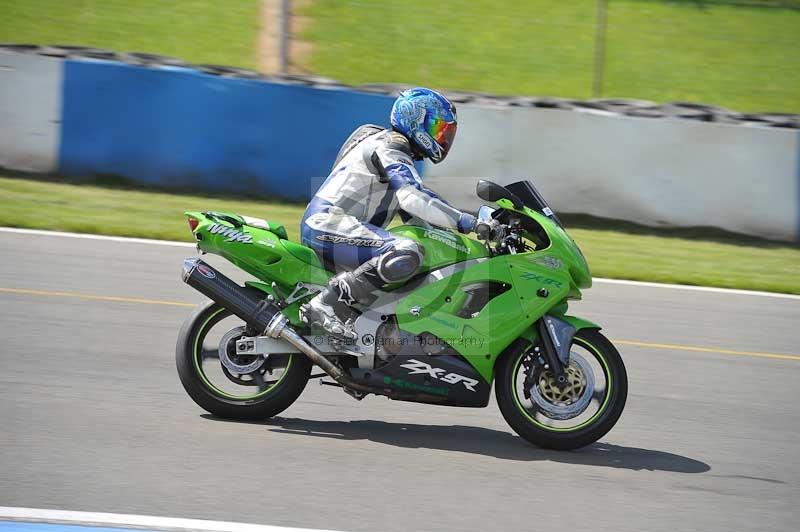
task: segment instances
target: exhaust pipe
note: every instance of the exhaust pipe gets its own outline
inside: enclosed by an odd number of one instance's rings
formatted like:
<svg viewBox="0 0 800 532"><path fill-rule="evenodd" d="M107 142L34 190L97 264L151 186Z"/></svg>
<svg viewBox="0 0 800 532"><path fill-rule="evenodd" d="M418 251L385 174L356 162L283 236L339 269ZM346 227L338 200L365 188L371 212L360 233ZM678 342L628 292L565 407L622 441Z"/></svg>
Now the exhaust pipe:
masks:
<svg viewBox="0 0 800 532"><path fill-rule="evenodd" d="M186 258L183 264L182 278L185 283L199 291L243 320L262 335L283 339L303 353L315 364L321 368L338 383L344 387L365 392L371 391L370 387L355 382L338 367L327 359L301 336L288 324L288 320L272 300L259 298L256 294L239 285L223 274L198 258Z"/></svg>
<svg viewBox="0 0 800 532"><path fill-rule="evenodd" d="M184 282L224 307L253 327L261 333L266 330L279 309L268 300L260 299L253 293L236 283L226 276L198 258L188 258L184 260L182 276Z"/></svg>

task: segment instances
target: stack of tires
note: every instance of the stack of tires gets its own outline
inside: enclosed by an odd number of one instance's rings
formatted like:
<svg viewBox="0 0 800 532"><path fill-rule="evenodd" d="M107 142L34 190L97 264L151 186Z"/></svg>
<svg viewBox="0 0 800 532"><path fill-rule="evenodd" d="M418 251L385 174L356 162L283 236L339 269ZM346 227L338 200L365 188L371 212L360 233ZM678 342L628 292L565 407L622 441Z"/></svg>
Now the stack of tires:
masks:
<svg viewBox="0 0 800 532"><path fill-rule="evenodd" d="M500 96L483 93L448 91L447 95L457 104L466 103L475 105L529 107L570 110L656 119L674 119L733 124L748 126L800 129L800 115L781 113L741 113L715 106L690 102L674 102L662 104L644 100L628 99L605 99L579 100L551 97L521 96ZM190 69L216 76L268 81L274 83L309 86L320 89L339 90L352 90L390 95L395 95L410 86L401 84L371 84L352 87L321 76L291 74L281 75L267 75L248 69L216 65L191 64L175 58L153 54L131 52L123 53L89 47L58 45L45 46L22 44L2 44L0 50L5 51L75 59L80 58L113 61L149 68Z"/></svg>

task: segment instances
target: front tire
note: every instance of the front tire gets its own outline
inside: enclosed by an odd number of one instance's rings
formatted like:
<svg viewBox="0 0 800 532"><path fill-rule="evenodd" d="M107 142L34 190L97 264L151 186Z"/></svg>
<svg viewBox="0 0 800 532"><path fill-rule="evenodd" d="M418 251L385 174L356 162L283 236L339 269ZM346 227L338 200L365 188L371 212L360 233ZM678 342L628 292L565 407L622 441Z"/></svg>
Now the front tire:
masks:
<svg viewBox="0 0 800 532"><path fill-rule="evenodd" d="M627 376L623 361L613 344L597 330L584 329L576 332L571 349L574 354L578 350L589 354L572 358L571 364L583 363L582 372L588 367L587 359L594 357L597 376L582 380L585 387L587 380L591 380L593 389L595 380L604 381L604 390L591 390L592 397L588 406L572 419L561 419L551 413L560 409L569 409L568 401L553 403L551 409L541 407L547 396L560 394L556 388L547 389L547 374L539 373L539 379L533 379L532 386L539 386L540 381L545 384L534 391L525 389L531 380L524 381L525 386L520 385L522 379L528 375L525 365L533 362L530 344L516 346L503 355L497 364L495 390L497 402L503 416L514 431L529 442L541 447L559 450L568 450L583 447L598 440L611 430L621 415L627 399ZM596 413L587 409L596 403ZM579 376L576 380L578 387L581 381Z"/></svg>
<svg viewBox="0 0 800 532"><path fill-rule="evenodd" d="M266 382L259 372L257 390L241 387L251 393L236 395L215 384L204 369L204 364L219 365L219 357L215 361L213 355L216 345L204 346L204 342L214 326L233 315L228 310L213 302L209 302L194 313L184 324L179 334L176 349L176 366L182 385L194 402L210 413L221 418L250 421L263 420L276 415L288 408L299 396L306 386L312 367L311 361L303 354L295 353L282 355L283 367L280 376L273 381ZM247 375L231 376L228 380L256 388L256 383ZM228 375L220 364L218 373Z"/></svg>

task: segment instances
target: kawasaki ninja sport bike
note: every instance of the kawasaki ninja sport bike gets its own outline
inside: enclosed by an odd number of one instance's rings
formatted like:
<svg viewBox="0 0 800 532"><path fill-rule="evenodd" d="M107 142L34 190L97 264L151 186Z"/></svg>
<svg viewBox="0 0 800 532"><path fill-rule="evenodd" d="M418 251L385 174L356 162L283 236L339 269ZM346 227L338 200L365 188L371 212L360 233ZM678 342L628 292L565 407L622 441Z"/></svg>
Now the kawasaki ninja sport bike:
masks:
<svg viewBox="0 0 800 532"><path fill-rule="evenodd" d="M599 331L601 326L568 314L568 301L582 298L580 290L591 286L591 275L582 253L534 186L525 180L504 187L487 181L478 182L477 195L497 208L481 207L479 219L496 219L496 229L476 240L446 230L404 225L392 228L392 232L418 241L425 250L422 272L402 285L387 287L369 305L359 309L351 324L358 337L352 342L305 325L298 317L299 307L323 289L331 276L312 249L288 240L283 226L265 220L216 212L186 212L200 252L218 254L257 279L240 285L197 257L184 260L183 281L212 299L187 320L179 335L176 352L178 373L184 388L198 405L218 417L241 420L265 419L284 411L298 398L310 378L322 378L359 400L372 393L403 401L462 407L483 407L488 404L493 383L499 408L513 430L533 444L554 449L574 449L597 441L613 427L623 411L627 394L627 373L618 351ZM324 373L312 374L312 366L318 366Z"/></svg>

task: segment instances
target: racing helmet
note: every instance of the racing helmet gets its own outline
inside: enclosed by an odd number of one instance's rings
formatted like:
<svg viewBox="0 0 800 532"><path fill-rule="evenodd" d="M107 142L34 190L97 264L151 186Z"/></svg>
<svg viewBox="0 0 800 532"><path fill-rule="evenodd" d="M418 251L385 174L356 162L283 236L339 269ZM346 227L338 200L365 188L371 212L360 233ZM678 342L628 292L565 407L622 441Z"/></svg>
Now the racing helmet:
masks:
<svg viewBox="0 0 800 532"><path fill-rule="evenodd" d="M434 163L438 163L444 160L452 146L457 130L457 119L455 105L441 94L433 90L426 88L417 87L403 91L394 103L392 108L390 117L392 128L406 137L410 142L416 153L429 159Z"/></svg>

